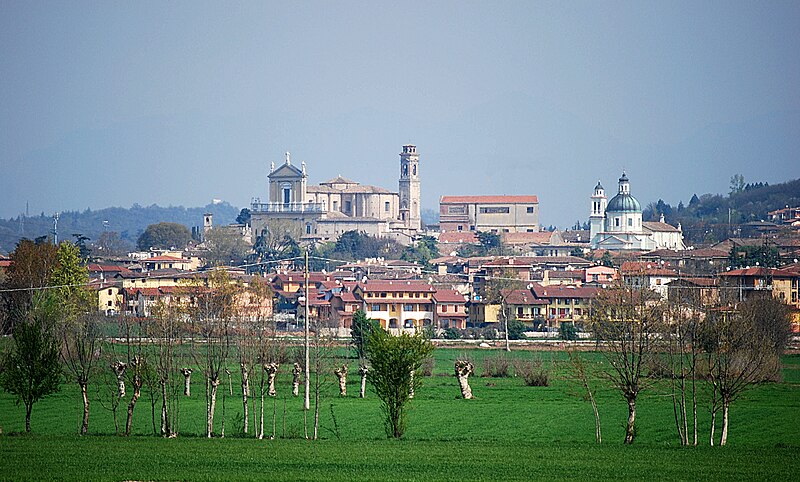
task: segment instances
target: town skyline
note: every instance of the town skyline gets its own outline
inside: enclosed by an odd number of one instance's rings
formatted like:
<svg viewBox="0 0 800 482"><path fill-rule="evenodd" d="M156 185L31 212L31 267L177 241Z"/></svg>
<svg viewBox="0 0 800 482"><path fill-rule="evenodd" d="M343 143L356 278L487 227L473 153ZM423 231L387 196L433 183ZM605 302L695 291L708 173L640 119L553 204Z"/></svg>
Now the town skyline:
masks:
<svg viewBox="0 0 800 482"><path fill-rule="evenodd" d="M202 205L215 197L243 207L266 192L270 162L279 162L286 151L308 164L311 182L320 182L340 174L364 184L388 186L396 184L398 147L409 142L419 146L423 208L435 209L441 195L539 195L543 224L562 226L586 219L591 191L598 179L611 185L626 169L642 202L661 199L673 204L697 194L726 192L731 175L742 174L747 181L773 183L800 177L800 61L795 54L800 44L794 19L800 17L800 5L778 1L763 9L757 5L675 2L667 5L511 2L499 9L478 3L412 3L403 5L242 3L236 6L179 3L118 5L7 3L3 10L0 53L1 145L0 217L24 214L27 202L32 213L132 205Z"/></svg>

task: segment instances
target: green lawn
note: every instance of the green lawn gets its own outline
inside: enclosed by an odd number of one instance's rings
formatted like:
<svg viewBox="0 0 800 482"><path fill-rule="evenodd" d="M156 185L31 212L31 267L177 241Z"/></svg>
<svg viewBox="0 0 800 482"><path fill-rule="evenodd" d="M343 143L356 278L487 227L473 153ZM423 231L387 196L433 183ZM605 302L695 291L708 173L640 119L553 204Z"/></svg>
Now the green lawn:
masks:
<svg viewBox="0 0 800 482"><path fill-rule="evenodd" d="M31 435L16 434L24 429L24 412L8 394L0 392L0 423L6 435L0 436L0 479L247 479L260 478L302 480L454 480L631 478L646 479L795 479L800 466L800 355L784 358L784 382L755 387L732 405L728 447L708 447L709 416L704 394L699 407L700 447L680 448L675 430L671 401L664 386L657 386L641 395L637 420L637 440L633 447L622 446L626 408L620 396L595 379L604 437L603 445L594 444L594 417L578 385L568 380L564 353L514 351L513 357L537 357L554 364L550 387L526 387L519 378L470 378L475 400L460 400L457 383L451 373L453 359L467 353L474 361L479 375L483 369L483 357L499 355L501 351L437 349L435 370L412 402L406 437L399 441L385 439L379 405L373 394L359 400L356 361L351 360L347 399L338 398L333 375L329 375L320 406L320 441L303 441L302 400L289 395L291 374L284 366L278 376L278 398L270 399L265 416L266 433L271 435L274 412L277 439L257 441L242 437L242 406L234 377L234 396L224 395L226 439L205 439L205 403L202 376L193 375L192 397L180 400L180 437L168 441L152 435L149 398L144 394L137 406L133 438L115 437L113 419L97 400L93 401L88 437L76 437L82 409L77 388L71 384L34 406ZM223 398L220 392L215 426L221 428ZM600 355L589 353L592 363L601 363ZM219 392L228 391L226 379Z"/></svg>

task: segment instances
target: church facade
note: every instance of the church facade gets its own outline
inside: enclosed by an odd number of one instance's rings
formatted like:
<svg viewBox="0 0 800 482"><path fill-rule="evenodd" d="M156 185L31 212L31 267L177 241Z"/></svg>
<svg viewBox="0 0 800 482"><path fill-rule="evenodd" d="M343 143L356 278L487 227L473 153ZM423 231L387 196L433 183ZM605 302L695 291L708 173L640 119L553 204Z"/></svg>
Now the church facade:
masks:
<svg viewBox="0 0 800 482"><path fill-rule="evenodd" d="M355 181L339 176L316 185L308 185L305 162L298 166L293 164L287 152L284 164L276 168L273 162L268 177L268 202L264 203L255 198L251 205L251 223L255 237L273 220L283 220L297 225L304 241L334 241L344 232L354 230L378 237L391 238L406 245L421 231L420 182L419 156L415 145L404 145L400 154L400 170L398 191L391 191L382 187L363 185Z"/></svg>
<svg viewBox="0 0 800 482"><path fill-rule="evenodd" d="M624 171L618 182L618 193L608 202L602 185L599 180L591 196L590 231L590 244L593 249L605 249L613 251L650 251L659 249L685 250L680 224L674 227L664 222L663 214L659 222L643 222L641 204L630 192L630 182Z"/></svg>

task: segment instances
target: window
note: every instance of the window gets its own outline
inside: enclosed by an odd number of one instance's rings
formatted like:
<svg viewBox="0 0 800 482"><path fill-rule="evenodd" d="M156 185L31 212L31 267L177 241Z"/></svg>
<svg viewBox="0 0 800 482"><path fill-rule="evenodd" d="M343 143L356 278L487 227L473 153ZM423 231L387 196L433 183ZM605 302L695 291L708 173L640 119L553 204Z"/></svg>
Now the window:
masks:
<svg viewBox="0 0 800 482"><path fill-rule="evenodd" d="M466 214L466 207L462 205L463 206L448 206L447 213L448 214Z"/></svg>
<svg viewBox="0 0 800 482"><path fill-rule="evenodd" d="M413 166L413 170L412 168L413 175L416 175L417 173L417 168L416 164L414 165Z"/></svg>
<svg viewBox="0 0 800 482"><path fill-rule="evenodd" d="M282 190L283 203L288 205L291 201L291 189L288 187L284 187Z"/></svg>
<svg viewBox="0 0 800 482"><path fill-rule="evenodd" d="M528 206L526 209L526 213L530 214L534 213L534 209L536 209L532 206Z"/></svg>
<svg viewBox="0 0 800 482"><path fill-rule="evenodd" d="M311 234L311 224L307 224L306 227L306 234Z"/></svg>
<svg viewBox="0 0 800 482"><path fill-rule="evenodd" d="M378 304L372 304L371 307L371 311L381 311L380 309L380 305Z"/></svg>
<svg viewBox="0 0 800 482"><path fill-rule="evenodd" d="M386 292L382 292L380 295L381 298L385 298L387 297L387 293Z"/></svg>
<svg viewBox="0 0 800 482"><path fill-rule="evenodd" d="M633 220L632 218L628 218L628 223L627 223L629 227L632 227L633 225Z"/></svg>
<svg viewBox="0 0 800 482"><path fill-rule="evenodd" d="M463 226L462 225L458 225L457 228L458 231L462 231L463 230Z"/></svg>
<svg viewBox="0 0 800 482"><path fill-rule="evenodd" d="M108 301L107 304L107 306L111 307L112 305L113 307L112 302L113 301Z"/></svg>
<svg viewBox="0 0 800 482"><path fill-rule="evenodd" d="M413 320L408 319L410 320L404 320L404 328L413 328Z"/></svg>
<svg viewBox="0 0 800 482"><path fill-rule="evenodd" d="M108 295L112 295L112 289L108 289Z"/></svg>
<svg viewBox="0 0 800 482"><path fill-rule="evenodd" d="M390 213L390 201L389 203L388 201L384 203L384 211L388 213L389 211Z"/></svg>
<svg viewBox="0 0 800 482"><path fill-rule="evenodd" d="M479 207L479 213L484 214L508 214L510 211L509 207Z"/></svg>
<svg viewBox="0 0 800 482"><path fill-rule="evenodd" d="M352 204L351 201L345 201L345 213L351 213L352 208Z"/></svg>
<svg viewBox="0 0 800 482"><path fill-rule="evenodd" d="M614 221L615 227L619 227L620 225L620 218L616 217L618 218L614 218Z"/></svg>
<svg viewBox="0 0 800 482"><path fill-rule="evenodd" d="M404 304L403 307L403 311L414 311L414 305L410 304Z"/></svg>

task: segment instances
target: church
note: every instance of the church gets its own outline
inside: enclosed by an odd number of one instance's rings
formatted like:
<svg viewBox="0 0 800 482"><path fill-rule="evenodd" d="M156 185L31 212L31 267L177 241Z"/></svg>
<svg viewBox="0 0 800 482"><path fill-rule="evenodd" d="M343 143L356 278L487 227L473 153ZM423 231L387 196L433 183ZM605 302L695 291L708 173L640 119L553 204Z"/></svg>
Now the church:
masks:
<svg viewBox="0 0 800 482"><path fill-rule="evenodd" d="M643 222L641 204L630 192L630 182L624 171L618 182L618 193L608 202L602 185L599 180L591 197L590 232L590 244L593 249L604 249L614 251L649 251L661 249L684 250L685 246L680 225L676 228L664 222L663 214L659 222Z"/></svg>
<svg viewBox="0 0 800 482"><path fill-rule="evenodd" d="M251 223L254 237L273 220L282 220L297 224L304 241L335 241L343 232L356 230L373 236L393 239L405 245L409 244L422 228L421 215L419 156L415 145L404 145L400 154L398 191L394 192L381 187L364 185L340 175L317 185L308 185L305 161L299 166L292 164L290 153L286 153L285 162L277 168L273 162L268 177L269 198L266 204L256 197L251 204Z"/></svg>

